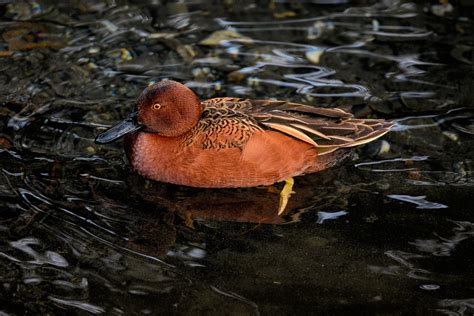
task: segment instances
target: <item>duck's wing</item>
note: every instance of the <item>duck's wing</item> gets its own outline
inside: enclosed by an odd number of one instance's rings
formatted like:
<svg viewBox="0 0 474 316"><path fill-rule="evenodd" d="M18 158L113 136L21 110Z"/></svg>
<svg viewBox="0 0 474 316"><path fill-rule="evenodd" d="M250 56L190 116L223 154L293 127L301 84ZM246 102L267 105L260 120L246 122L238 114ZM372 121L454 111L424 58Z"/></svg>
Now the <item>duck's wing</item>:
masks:
<svg viewBox="0 0 474 316"><path fill-rule="evenodd" d="M276 130L311 144L315 146L320 154L327 154L339 148L344 148L358 146L372 141L388 132L394 123L381 119L362 119L354 118L353 115L339 108L323 108L288 102L284 101L252 100L252 116L259 121L259 123L271 129Z"/></svg>
<svg viewBox="0 0 474 316"><path fill-rule="evenodd" d="M351 114L339 108L322 108L284 101L262 100L253 100L234 98L217 98L204 101L204 105L211 109L216 109L240 113L247 118L247 124L258 125L267 129L275 130L308 143L316 147L320 155L329 153L341 148L358 146L372 141L388 132L394 123L381 119L357 119Z"/></svg>
<svg viewBox="0 0 474 316"><path fill-rule="evenodd" d="M216 150L230 148L238 148L242 149L253 133L258 131L262 131L265 127L258 122L251 114L250 116L252 104L247 100L236 98L217 98L206 100L201 102L203 109L199 122L185 141L186 145L196 142L200 142L203 149L211 149Z"/></svg>

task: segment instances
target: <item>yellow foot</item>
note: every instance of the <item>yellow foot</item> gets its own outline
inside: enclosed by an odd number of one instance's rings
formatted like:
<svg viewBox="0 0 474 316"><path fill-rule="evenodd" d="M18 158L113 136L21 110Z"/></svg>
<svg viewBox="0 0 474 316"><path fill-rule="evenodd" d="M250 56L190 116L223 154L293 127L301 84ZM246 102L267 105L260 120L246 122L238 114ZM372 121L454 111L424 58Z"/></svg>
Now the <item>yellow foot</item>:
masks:
<svg viewBox="0 0 474 316"><path fill-rule="evenodd" d="M195 229L194 224L194 222L190 212L185 212L183 218L185 222L185 226L191 229Z"/></svg>
<svg viewBox="0 0 474 316"><path fill-rule="evenodd" d="M293 178L285 179L285 183L284 187L280 193L280 198L278 211L278 215L280 215L284 212L291 194L295 193L292 189L294 182Z"/></svg>

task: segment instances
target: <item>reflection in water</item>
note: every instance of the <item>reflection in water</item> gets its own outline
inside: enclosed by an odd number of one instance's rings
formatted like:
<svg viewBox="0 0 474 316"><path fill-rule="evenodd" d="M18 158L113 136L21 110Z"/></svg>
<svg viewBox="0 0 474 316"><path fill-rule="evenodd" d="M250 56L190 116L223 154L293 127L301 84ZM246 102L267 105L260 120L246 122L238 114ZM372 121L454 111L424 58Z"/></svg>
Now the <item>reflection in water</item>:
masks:
<svg viewBox="0 0 474 316"><path fill-rule="evenodd" d="M470 298L466 299L445 299L440 301L438 306L442 307L436 310L443 314L450 315L467 315L471 314L474 310L474 298Z"/></svg>
<svg viewBox="0 0 474 316"><path fill-rule="evenodd" d="M439 237L439 240L434 239L422 240L417 240L411 244L417 247L419 251L431 253L437 256L450 256L455 249L458 244L474 236L474 224L469 222L452 221L458 226L453 229L454 235L450 237Z"/></svg>
<svg viewBox="0 0 474 316"><path fill-rule="evenodd" d="M0 1L0 160L0 314L52 314L73 313L118 314L195 314L346 313L356 308L369 314L430 313L434 310L450 315L472 314L472 236L474 219L469 204L474 183L472 154L474 117L472 107L472 19L457 1L452 12L440 12L429 6L400 1L366 2L333 1L325 5L279 1L265 5L228 2L219 6L199 1L162 4L148 3L83 2L51 5L41 1L27 3ZM228 95L257 99L277 98L327 107L344 107L359 116L396 119L396 128L380 142L370 144L335 169L299 178L285 216L277 216L278 194L271 188L224 190L195 189L150 182L129 173L120 143L97 147L92 141L97 133L129 114L142 88L165 77L182 81L204 98Z"/></svg>
<svg viewBox="0 0 474 316"><path fill-rule="evenodd" d="M135 175L129 178L129 184L133 192L138 195L140 200L151 202L152 208L171 211L188 220L193 219L204 219L208 220L242 222L261 224L282 224L300 216L309 209L313 210L331 205L340 205L344 207L347 202L338 193L343 190L347 190L346 194L358 188L350 189L333 187L330 182L334 181L334 172L326 172L323 178L319 179L319 187L312 182L304 181L295 185L294 189L297 193L292 196L288 205L291 212L286 212L287 216L278 216L279 192L281 188L271 187L246 188L234 189L191 189L174 185L151 182ZM336 218L342 214L336 214Z"/></svg>
<svg viewBox="0 0 474 316"><path fill-rule="evenodd" d="M327 220L332 220L336 219L340 217L348 214L349 213L345 211L331 212L320 212L322 211L318 212L318 218L317 223L320 224Z"/></svg>
<svg viewBox="0 0 474 316"><path fill-rule="evenodd" d="M58 298L53 296L49 296L48 299L60 306L62 305L71 307L86 311L93 314L100 314L105 312L105 309L94 305L92 304L74 300L69 300Z"/></svg>
<svg viewBox="0 0 474 316"><path fill-rule="evenodd" d="M439 203L431 202L426 200L426 196L416 196L404 195L400 195L394 194L396 195L387 195L387 197L398 200L406 202L409 202L417 205L417 208L422 209L439 209L446 208L449 206Z"/></svg>
<svg viewBox="0 0 474 316"><path fill-rule="evenodd" d="M32 261L28 261L29 264L36 264L40 265L44 264L48 264L59 267L68 267L68 263L62 256L57 253L50 251L46 251L43 255L36 252L30 245L38 245L39 241L34 238L27 238L13 242L10 242L10 245L14 248L22 251L35 259ZM8 259L18 262L22 261L15 258L11 257Z"/></svg>
<svg viewBox="0 0 474 316"><path fill-rule="evenodd" d="M456 276L455 268L445 275L439 273L435 267L430 271L419 267L420 263L430 263L430 265L436 264L436 260L429 260L431 256L448 258L453 256L456 257L462 242L465 243L474 237L473 230L474 225L469 222L460 222L454 221L455 227L451 230L455 233L450 237L444 237L436 236L436 239L417 240L409 243L416 247L420 253L411 253L391 250L384 253L400 265L391 265L387 267L375 266L369 266L370 270L375 273L385 274L395 276L406 274L407 277L419 280L428 280L438 284L432 284L422 283L419 287L424 290L433 291L442 289L449 284L449 280L455 279L455 283L459 286L464 283L469 284L471 279L466 280L464 275ZM437 303L441 307L438 311L450 315L463 315L470 313L470 299L465 300L461 299L442 299ZM463 257L462 260L470 260L469 257ZM453 259L447 259L448 262Z"/></svg>

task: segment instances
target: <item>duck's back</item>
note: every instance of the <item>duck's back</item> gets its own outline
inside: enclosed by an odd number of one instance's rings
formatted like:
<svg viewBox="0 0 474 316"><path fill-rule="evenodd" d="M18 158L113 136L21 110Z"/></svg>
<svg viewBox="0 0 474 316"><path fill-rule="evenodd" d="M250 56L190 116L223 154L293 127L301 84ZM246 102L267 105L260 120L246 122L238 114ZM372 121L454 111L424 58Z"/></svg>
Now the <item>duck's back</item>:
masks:
<svg viewBox="0 0 474 316"><path fill-rule="evenodd" d="M231 122L236 129L243 131L272 130L293 138L307 143L315 147L319 155L325 155L343 148L350 148L370 142L382 136L389 131L394 123L381 119L374 119L354 118L352 114L338 108L322 108L284 101L270 100L253 100L227 97L211 99L201 102L204 109L201 128L210 130L215 129L220 130L222 125Z"/></svg>

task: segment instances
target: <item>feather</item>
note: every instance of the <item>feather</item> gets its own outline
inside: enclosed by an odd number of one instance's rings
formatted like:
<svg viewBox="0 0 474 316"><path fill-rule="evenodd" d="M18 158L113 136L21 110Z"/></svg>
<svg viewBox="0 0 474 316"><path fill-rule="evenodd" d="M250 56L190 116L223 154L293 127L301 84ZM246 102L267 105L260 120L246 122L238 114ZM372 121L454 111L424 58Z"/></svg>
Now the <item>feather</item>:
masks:
<svg viewBox="0 0 474 316"><path fill-rule="evenodd" d="M336 146L333 146L324 148L319 147L316 149L318 153L319 156L324 155L331 153L340 148L341 147Z"/></svg>
<svg viewBox="0 0 474 316"><path fill-rule="evenodd" d="M348 143L352 143L354 140L350 138L341 136L331 135L330 138L331 140L335 140L334 139L342 141Z"/></svg>
<svg viewBox="0 0 474 316"><path fill-rule="evenodd" d="M394 123L378 119L355 119L352 114L339 108L323 108L284 101L266 100L254 100L231 98L221 98L204 101L211 106L230 108L248 117L247 123L256 128L266 127L280 132L315 146L320 156L333 152L338 149L353 147L367 143L387 133Z"/></svg>
<svg viewBox="0 0 474 316"><path fill-rule="evenodd" d="M389 128L385 130L381 130L374 133L369 137L368 137L361 139L353 140L355 141L351 143L347 146L343 146L346 147L352 147L368 143L382 136L387 133L390 129Z"/></svg>
<svg viewBox="0 0 474 316"><path fill-rule="evenodd" d="M263 124L271 128L279 131L296 138L315 146L318 146L317 143L308 136L305 134L289 126L281 124L264 122Z"/></svg>
<svg viewBox="0 0 474 316"><path fill-rule="evenodd" d="M293 126L311 133L320 137L327 140L328 140L332 139L321 132L315 129L313 129L309 126L304 125L300 124L290 124Z"/></svg>

